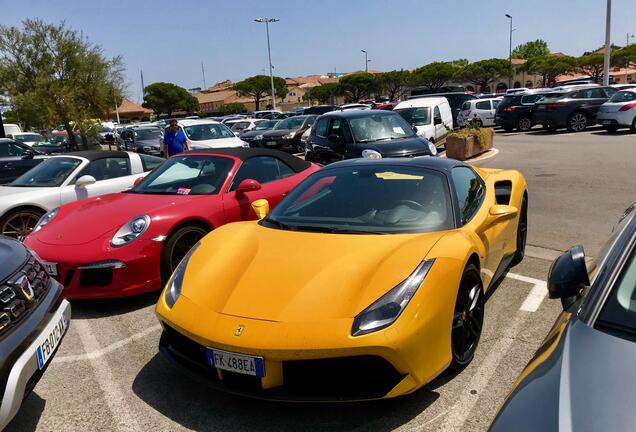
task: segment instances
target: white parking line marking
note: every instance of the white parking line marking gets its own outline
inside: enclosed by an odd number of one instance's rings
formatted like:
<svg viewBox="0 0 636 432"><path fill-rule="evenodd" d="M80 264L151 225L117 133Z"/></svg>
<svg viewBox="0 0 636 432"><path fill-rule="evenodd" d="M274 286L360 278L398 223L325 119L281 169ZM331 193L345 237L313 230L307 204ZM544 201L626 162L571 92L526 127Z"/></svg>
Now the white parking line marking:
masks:
<svg viewBox="0 0 636 432"><path fill-rule="evenodd" d="M82 354L54 357L54 361L57 363L64 363L87 360L93 359L101 357L118 349L136 340L141 339L161 329L161 326L158 324L133 335L127 338L113 343L105 347L86 353ZM76 320L72 323L75 324Z"/></svg>
<svg viewBox="0 0 636 432"><path fill-rule="evenodd" d="M103 393L104 397L112 418L116 423L116 427L118 431L131 432L141 431L140 426L128 408L128 404L113 375L110 367L103 357L89 358L89 360L94 372L94 377ZM91 331L88 320L78 320L73 322L85 351L90 352L98 351L100 348L97 340Z"/></svg>
<svg viewBox="0 0 636 432"><path fill-rule="evenodd" d="M536 312L544 299L548 293L547 289L547 285L544 281L530 277L508 272L506 277L524 282L529 283L534 285L530 292L523 302L519 309L528 312Z"/></svg>
<svg viewBox="0 0 636 432"><path fill-rule="evenodd" d="M460 431L465 422L470 415L472 409L487 386L489 381L499 370L499 365L511 347L515 340L516 335L521 329L526 319L530 315L522 313L518 313L514 318L510 326L507 327L503 335L489 350L489 354L479 366L466 387L463 394L456 403L447 412L448 414L438 431Z"/></svg>

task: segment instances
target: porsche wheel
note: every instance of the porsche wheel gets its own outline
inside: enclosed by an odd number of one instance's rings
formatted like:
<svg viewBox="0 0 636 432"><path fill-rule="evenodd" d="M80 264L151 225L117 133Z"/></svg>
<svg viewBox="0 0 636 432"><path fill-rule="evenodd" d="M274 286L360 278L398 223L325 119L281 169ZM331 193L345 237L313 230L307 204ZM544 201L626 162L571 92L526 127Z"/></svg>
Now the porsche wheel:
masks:
<svg viewBox="0 0 636 432"><path fill-rule="evenodd" d="M187 225L176 230L170 235L165 244L161 259L161 264L162 276L165 282L169 278L182 259L191 248L203 237L208 233L208 230L198 225Z"/></svg>
<svg viewBox="0 0 636 432"><path fill-rule="evenodd" d="M0 219L0 234L17 239L21 241L31 232L44 212L33 209L21 209L8 213L7 215Z"/></svg>
<svg viewBox="0 0 636 432"><path fill-rule="evenodd" d="M466 267L461 281L456 301L453 319L451 338L452 361L450 367L453 370L460 370L467 366L473 359L480 337L483 325L484 315L484 297L482 284L479 272L475 266L471 264Z"/></svg>
<svg viewBox="0 0 636 432"><path fill-rule="evenodd" d="M523 260L525 253L525 249L527 237L527 197L524 195L521 206L519 217L517 232L517 236L516 243L517 245L514 257L511 263L512 266L518 264Z"/></svg>

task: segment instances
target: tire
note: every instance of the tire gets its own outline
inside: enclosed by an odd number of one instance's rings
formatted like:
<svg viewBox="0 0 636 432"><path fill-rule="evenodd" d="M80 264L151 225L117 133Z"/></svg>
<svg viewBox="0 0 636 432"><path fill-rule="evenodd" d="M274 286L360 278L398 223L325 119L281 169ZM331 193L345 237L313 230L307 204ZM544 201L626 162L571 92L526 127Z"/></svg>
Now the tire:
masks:
<svg viewBox="0 0 636 432"><path fill-rule="evenodd" d="M0 234L17 239L21 241L31 232L41 217L46 212L36 209L15 209L17 210L11 211L0 219Z"/></svg>
<svg viewBox="0 0 636 432"><path fill-rule="evenodd" d="M632 131L630 132L636 133L636 117L635 117L632 122L630 130Z"/></svg>
<svg viewBox="0 0 636 432"><path fill-rule="evenodd" d="M480 338L483 325L485 303L482 283L478 269L473 265L469 264L464 271L458 291L453 317L451 335L451 349L452 359L449 369L456 371L462 370L472 361Z"/></svg>
<svg viewBox="0 0 636 432"><path fill-rule="evenodd" d="M517 246L514 256L511 262L511 266L519 264L523 259L525 255L525 250L527 238L527 214L528 200L525 194L522 200L521 208L519 214L519 218L516 236L517 236L516 242Z"/></svg>
<svg viewBox="0 0 636 432"><path fill-rule="evenodd" d="M177 230L170 234L164 246L161 257L161 271L163 283L166 283L181 260L194 244L207 234L208 230L198 225L187 225L177 229Z"/></svg>
<svg viewBox="0 0 636 432"><path fill-rule="evenodd" d="M525 132L531 129L532 125L531 119L527 117L520 117L517 122L517 130L521 132Z"/></svg>
<svg viewBox="0 0 636 432"><path fill-rule="evenodd" d="M580 132L584 131L587 127L588 123L587 117L584 113L580 112L575 112L568 118L567 127L568 131L573 132Z"/></svg>

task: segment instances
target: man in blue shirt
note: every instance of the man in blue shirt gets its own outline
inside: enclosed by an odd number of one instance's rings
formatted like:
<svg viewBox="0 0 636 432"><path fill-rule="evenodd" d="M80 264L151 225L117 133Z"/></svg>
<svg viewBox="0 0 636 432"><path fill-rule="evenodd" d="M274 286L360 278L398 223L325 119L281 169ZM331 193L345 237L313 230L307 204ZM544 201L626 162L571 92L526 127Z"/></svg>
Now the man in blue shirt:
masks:
<svg viewBox="0 0 636 432"><path fill-rule="evenodd" d="M174 155L190 149L190 142L182 129L178 125L176 120L172 119L170 122L170 128L165 134L163 140L163 153L166 158L168 158Z"/></svg>

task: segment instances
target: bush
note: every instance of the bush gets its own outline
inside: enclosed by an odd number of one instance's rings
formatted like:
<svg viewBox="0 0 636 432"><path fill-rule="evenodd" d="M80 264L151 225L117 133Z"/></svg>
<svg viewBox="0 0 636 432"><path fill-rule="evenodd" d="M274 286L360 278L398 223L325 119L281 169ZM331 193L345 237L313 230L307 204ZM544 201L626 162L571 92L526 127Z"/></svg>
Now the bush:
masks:
<svg viewBox="0 0 636 432"><path fill-rule="evenodd" d="M475 142L480 149L483 149L487 144L489 138L493 132L493 128L481 128L472 123L471 126L466 127L459 130L449 133L448 137L455 137L464 139L473 136Z"/></svg>

